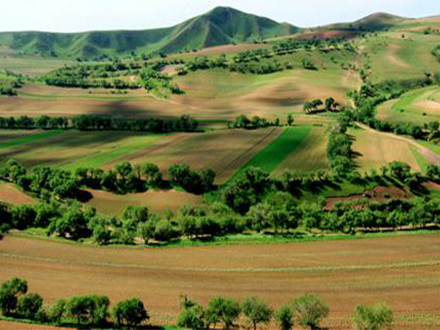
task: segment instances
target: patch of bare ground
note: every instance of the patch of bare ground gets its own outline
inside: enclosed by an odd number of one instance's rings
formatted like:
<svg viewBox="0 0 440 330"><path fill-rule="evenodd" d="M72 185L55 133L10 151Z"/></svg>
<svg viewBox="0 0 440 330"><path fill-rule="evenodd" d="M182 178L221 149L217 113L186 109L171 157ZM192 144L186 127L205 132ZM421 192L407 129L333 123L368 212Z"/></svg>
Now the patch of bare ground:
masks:
<svg viewBox="0 0 440 330"><path fill-rule="evenodd" d="M179 309L179 294L184 293L204 304L213 296L224 295L240 299L252 295L260 296L276 308L305 292L312 292L322 295L331 308L331 313L324 326L332 330L351 330L351 316L356 304L370 304L380 301L387 302L396 313L396 329L402 330L417 329L439 329L440 323L438 319L426 320L422 316L436 314L440 308L440 234L434 234L401 235L371 239L282 244L231 245L159 249L143 248L99 247L75 244L65 244L6 235L0 243L0 283L17 275L27 279L31 290L42 294L49 304L56 299L91 293L108 294L112 302L135 296L143 300L153 315L151 324L174 323ZM405 319L403 315L420 315L414 319Z"/></svg>
<svg viewBox="0 0 440 330"><path fill-rule="evenodd" d="M31 205L36 203L36 200L23 192L12 184L6 184L0 183L0 201L6 203L14 205Z"/></svg>

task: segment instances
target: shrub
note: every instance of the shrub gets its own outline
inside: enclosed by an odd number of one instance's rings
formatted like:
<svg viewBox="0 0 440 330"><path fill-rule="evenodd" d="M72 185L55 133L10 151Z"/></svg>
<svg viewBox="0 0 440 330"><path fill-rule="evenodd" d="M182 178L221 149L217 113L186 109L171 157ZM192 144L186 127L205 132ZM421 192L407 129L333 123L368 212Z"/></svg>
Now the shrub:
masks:
<svg viewBox="0 0 440 330"><path fill-rule="evenodd" d="M293 303L293 308L297 315L299 325L305 329L309 327L313 330L318 329L320 324L322 320L328 316L329 312L329 308L322 299L322 298L316 295L312 294L305 294L297 298Z"/></svg>

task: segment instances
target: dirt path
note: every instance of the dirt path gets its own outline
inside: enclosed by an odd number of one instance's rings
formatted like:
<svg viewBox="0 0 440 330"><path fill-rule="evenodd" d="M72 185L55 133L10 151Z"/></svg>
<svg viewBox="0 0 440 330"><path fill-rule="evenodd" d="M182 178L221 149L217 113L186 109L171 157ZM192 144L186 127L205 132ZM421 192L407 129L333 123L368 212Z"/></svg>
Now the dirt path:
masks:
<svg viewBox="0 0 440 330"><path fill-rule="evenodd" d="M409 138L403 136L399 136L391 133L380 132L371 128L368 126L364 124L358 122L357 125L363 129L364 129L374 134L383 135L396 139L406 142L417 148L418 150L421 154L429 163L434 164L440 164L440 155L437 154L428 148L423 146L419 144L415 141Z"/></svg>

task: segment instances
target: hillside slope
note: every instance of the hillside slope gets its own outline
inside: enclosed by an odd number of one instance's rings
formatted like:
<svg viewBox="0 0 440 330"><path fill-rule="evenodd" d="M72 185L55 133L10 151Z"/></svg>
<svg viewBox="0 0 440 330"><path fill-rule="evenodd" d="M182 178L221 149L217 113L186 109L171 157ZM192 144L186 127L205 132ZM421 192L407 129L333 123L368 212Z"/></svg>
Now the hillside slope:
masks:
<svg viewBox="0 0 440 330"><path fill-rule="evenodd" d="M138 31L100 31L77 33L24 32L10 32L0 33L0 47L7 47L14 51L29 54L38 54L46 56L93 58L103 56L119 55L135 51L140 52L162 51L167 53L242 42L249 42L279 36L294 34L299 29L291 25L283 23L279 23L269 19L249 14L227 7L217 7L206 14L193 18L173 27Z"/></svg>

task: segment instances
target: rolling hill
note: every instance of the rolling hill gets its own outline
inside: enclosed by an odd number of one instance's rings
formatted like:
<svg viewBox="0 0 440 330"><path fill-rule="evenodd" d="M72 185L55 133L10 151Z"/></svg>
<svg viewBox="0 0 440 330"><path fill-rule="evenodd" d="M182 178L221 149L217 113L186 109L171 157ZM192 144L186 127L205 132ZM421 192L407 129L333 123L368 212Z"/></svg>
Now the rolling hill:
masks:
<svg viewBox="0 0 440 330"><path fill-rule="evenodd" d="M205 14L188 20L173 27L149 30L131 31L97 31L77 33L24 32L10 32L0 33L0 47L8 48L15 52L19 52L27 54L39 54L47 56L92 58L107 55L118 55L133 52L155 51L168 53L243 42L250 42L280 36L290 35L298 31L297 27L284 23L279 23L270 19L249 14L227 7L218 7Z"/></svg>

